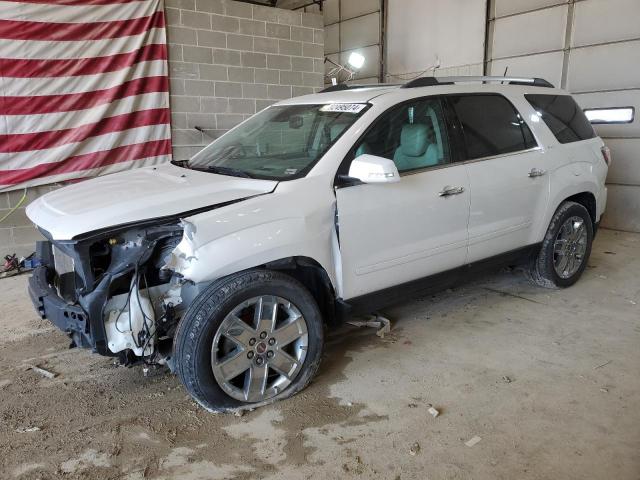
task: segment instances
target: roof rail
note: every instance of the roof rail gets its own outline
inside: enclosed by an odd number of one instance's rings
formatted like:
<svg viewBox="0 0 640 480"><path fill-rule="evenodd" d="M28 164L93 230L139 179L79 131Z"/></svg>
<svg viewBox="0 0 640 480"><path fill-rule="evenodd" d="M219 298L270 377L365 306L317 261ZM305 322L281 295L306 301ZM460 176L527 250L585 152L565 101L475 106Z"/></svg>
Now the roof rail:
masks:
<svg viewBox="0 0 640 480"><path fill-rule="evenodd" d="M366 88L370 88L389 87L396 86L399 84L385 84L387 83L379 84L350 84L340 83L342 84L332 85L327 87L319 91L318 93L324 93L337 91L359 89Z"/></svg>
<svg viewBox="0 0 640 480"><path fill-rule="evenodd" d="M446 84L450 84L453 82L443 82L441 77L440 79L433 77L419 77L408 82L402 85L400 88L414 88L428 86L434 86Z"/></svg>
<svg viewBox="0 0 640 480"><path fill-rule="evenodd" d="M401 88L413 88L426 86L445 85L449 85L457 83L474 82L488 83L493 82L507 83L513 85L528 85L538 87L555 88L552 84L546 80L541 78L509 77L487 76L459 76L455 77L419 77L404 84Z"/></svg>

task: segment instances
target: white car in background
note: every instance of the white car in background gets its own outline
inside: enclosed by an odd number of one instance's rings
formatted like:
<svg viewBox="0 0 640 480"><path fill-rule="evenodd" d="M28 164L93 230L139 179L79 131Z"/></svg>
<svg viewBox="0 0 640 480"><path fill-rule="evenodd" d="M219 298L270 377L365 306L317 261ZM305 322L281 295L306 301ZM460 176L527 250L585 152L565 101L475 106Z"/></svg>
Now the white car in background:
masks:
<svg viewBox="0 0 640 480"><path fill-rule="evenodd" d="M320 93L283 101L258 113L199 152L185 165L167 164L89 180L48 194L31 203L26 213L48 239L37 246L43 263L30 280L30 294L39 313L70 335L74 344L131 364L141 361L168 364L180 377L191 396L211 411L231 411L259 406L292 395L306 386L318 368L323 347L323 331L350 314L374 311L385 305L448 286L484 268L525 261L534 282L547 287L568 287L578 280L588 262L592 241L605 206L609 152L571 96L540 79L466 77L437 79L421 78L404 85L331 87Z"/></svg>

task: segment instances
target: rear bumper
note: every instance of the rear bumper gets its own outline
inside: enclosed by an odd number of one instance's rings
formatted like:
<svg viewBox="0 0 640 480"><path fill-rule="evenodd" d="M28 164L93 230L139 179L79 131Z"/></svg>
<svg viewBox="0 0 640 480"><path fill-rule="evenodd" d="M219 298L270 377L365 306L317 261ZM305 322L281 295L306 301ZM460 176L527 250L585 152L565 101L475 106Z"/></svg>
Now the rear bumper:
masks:
<svg viewBox="0 0 640 480"><path fill-rule="evenodd" d="M89 331L88 324L88 316L81 306L66 303L49 284L47 278L49 273L47 266L40 266L35 269L28 282L28 291L33 304L37 312L41 318L49 320L57 327L69 335L73 340L76 346L89 348L93 347L94 343Z"/></svg>

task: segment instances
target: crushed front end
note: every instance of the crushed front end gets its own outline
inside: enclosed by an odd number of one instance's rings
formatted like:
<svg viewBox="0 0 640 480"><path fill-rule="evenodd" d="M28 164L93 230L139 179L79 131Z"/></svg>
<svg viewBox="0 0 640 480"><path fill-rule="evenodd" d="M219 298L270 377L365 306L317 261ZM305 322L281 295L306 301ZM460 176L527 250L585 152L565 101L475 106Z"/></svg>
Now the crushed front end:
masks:
<svg viewBox="0 0 640 480"><path fill-rule="evenodd" d="M29 294L40 316L49 320L71 338L73 346L89 348L102 355L118 356L123 363L130 364L142 360L149 362L166 363L169 359L174 330L185 306L184 297L194 298L196 287L167 267L167 259L183 236L183 226L178 218L162 223L130 226L102 232L95 232L70 241L55 241L44 231L46 241L38 242L37 253L42 262L29 280Z"/></svg>

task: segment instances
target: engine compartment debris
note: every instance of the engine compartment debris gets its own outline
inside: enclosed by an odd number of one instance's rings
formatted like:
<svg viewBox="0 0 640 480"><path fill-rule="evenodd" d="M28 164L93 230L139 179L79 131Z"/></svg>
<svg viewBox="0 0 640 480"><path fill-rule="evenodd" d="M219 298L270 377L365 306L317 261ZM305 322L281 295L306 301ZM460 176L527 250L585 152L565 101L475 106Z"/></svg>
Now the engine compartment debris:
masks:
<svg viewBox="0 0 640 480"><path fill-rule="evenodd" d="M410 447L409 452L410 456L414 456L418 454L420 452L421 448L419 443L417 442L416 442Z"/></svg>
<svg viewBox="0 0 640 480"><path fill-rule="evenodd" d="M35 365L29 365L27 369L29 369L39 374L44 377L51 379L55 378L58 374Z"/></svg>
<svg viewBox="0 0 640 480"><path fill-rule="evenodd" d="M478 436L475 436L473 437L464 444L468 447L472 447L478 443L482 440L482 438Z"/></svg>
<svg viewBox="0 0 640 480"><path fill-rule="evenodd" d="M597 369L601 368L610 364L611 362L612 364L612 360L610 360L606 362L599 365L593 367L594 370Z"/></svg>
<svg viewBox="0 0 640 480"><path fill-rule="evenodd" d="M41 428L36 426L32 426L34 427L20 427L15 430L18 433L30 433L34 432L41 431Z"/></svg>
<svg viewBox="0 0 640 480"><path fill-rule="evenodd" d="M368 327L377 329L376 334L379 338L384 338L385 334L389 333L391 329L391 324L390 320L383 316L378 313L374 313L363 317L362 316L363 320L350 320L345 322L353 326L360 327Z"/></svg>

